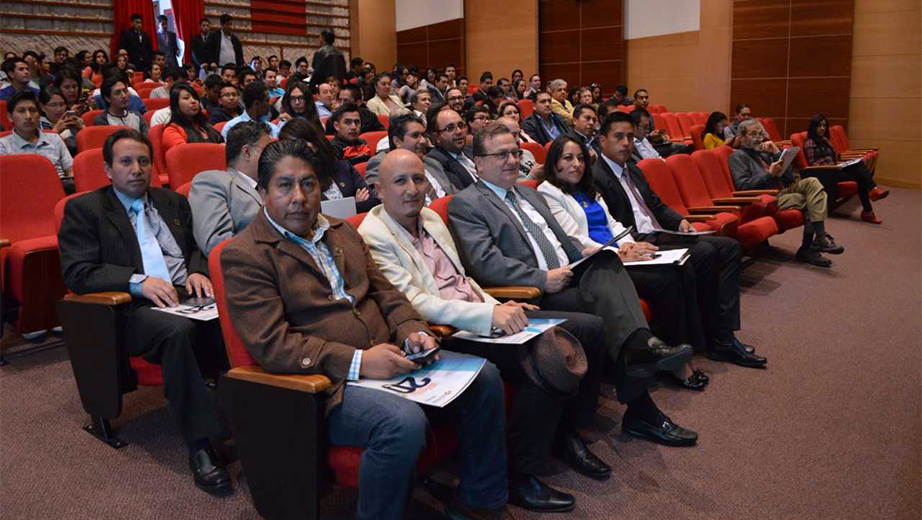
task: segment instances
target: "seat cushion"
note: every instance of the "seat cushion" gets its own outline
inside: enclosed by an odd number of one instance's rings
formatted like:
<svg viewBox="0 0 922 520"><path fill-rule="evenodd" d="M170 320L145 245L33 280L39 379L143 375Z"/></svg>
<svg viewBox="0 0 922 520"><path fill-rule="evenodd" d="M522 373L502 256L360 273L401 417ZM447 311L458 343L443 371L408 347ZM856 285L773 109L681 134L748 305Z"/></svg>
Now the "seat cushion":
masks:
<svg viewBox="0 0 922 520"><path fill-rule="evenodd" d="M743 250L748 251L770 237L778 233L778 227L774 219L770 217L762 217L741 225L737 228L737 239L740 243Z"/></svg>
<svg viewBox="0 0 922 520"><path fill-rule="evenodd" d="M801 210L793 209L787 209L785 210L779 210L772 216L777 223L780 234L790 229L804 225L804 215Z"/></svg>
<svg viewBox="0 0 922 520"><path fill-rule="evenodd" d="M137 374L138 380L138 384L149 386L159 386L163 385L163 374L160 366L148 362L139 356L129 357L129 365Z"/></svg>

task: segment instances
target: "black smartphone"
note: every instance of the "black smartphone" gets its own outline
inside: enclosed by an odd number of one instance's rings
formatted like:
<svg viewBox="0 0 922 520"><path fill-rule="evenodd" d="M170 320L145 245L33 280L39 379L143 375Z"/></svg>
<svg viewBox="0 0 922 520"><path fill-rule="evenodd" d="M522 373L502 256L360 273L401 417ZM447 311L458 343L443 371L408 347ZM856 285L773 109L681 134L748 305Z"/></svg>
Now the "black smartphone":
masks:
<svg viewBox="0 0 922 520"><path fill-rule="evenodd" d="M184 305L194 307L206 307L215 303L215 299L211 297L191 297L181 303Z"/></svg>
<svg viewBox="0 0 922 520"><path fill-rule="evenodd" d="M406 358L420 365L425 365L429 363L433 360L436 353L440 350L439 345L430 349L407 355Z"/></svg>

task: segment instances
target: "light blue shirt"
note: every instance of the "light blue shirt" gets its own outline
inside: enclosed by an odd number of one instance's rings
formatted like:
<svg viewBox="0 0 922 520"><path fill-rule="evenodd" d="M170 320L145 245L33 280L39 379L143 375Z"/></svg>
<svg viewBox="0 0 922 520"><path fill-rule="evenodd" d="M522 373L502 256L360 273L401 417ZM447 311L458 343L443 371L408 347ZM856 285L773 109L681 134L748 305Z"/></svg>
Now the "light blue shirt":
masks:
<svg viewBox="0 0 922 520"><path fill-rule="evenodd" d="M552 141L558 137L561 133L557 126L552 123L552 118L547 121L540 117L538 117L539 122L542 126L547 131L549 136Z"/></svg>
<svg viewBox="0 0 922 520"><path fill-rule="evenodd" d="M316 101L315 104L320 118L327 118L332 116L332 111L325 105L321 101Z"/></svg>
<svg viewBox="0 0 922 520"><path fill-rule="evenodd" d="M241 115L232 119L226 123L222 130L222 135L226 141L229 130L238 123L245 122L254 121L245 109ZM269 127L273 138L277 138L279 132L281 127L272 123L267 116L263 116L259 121Z"/></svg>

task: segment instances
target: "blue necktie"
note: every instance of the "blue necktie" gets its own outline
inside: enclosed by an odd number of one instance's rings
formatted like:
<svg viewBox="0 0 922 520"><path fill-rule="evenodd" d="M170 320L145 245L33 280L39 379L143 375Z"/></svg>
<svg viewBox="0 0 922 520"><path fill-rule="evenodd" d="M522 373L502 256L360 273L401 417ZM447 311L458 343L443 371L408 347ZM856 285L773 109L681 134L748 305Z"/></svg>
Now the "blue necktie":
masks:
<svg viewBox="0 0 922 520"><path fill-rule="evenodd" d="M136 231L142 256L142 260L145 274L173 283L164 258L162 250L159 243L151 229L144 206L144 200L139 198L133 201L131 205L131 210L136 216Z"/></svg>

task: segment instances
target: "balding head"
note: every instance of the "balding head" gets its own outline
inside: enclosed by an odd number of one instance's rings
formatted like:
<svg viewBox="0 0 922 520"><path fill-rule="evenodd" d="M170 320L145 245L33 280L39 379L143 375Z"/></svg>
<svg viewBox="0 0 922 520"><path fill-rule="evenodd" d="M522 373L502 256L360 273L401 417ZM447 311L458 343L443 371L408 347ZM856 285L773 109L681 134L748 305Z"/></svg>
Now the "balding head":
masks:
<svg viewBox="0 0 922 520"><path fill-rule="evenodd" d="M511 132L515 135L518 136L520 132L520 127L517 121L509 117L501 117L496 120L496 123L502 124L504 126Z"/></svg>
<svg viewBox="0 0 922 520"><path fill-rule="evenodd" d="M399 223L406 229L415 236L417 232L417 220L420 212L425 203L425 196L429 186L422 160L413 151L402 149L396 149L386 154L379 168L379 177L377 191L389 216Z"/></svg>

